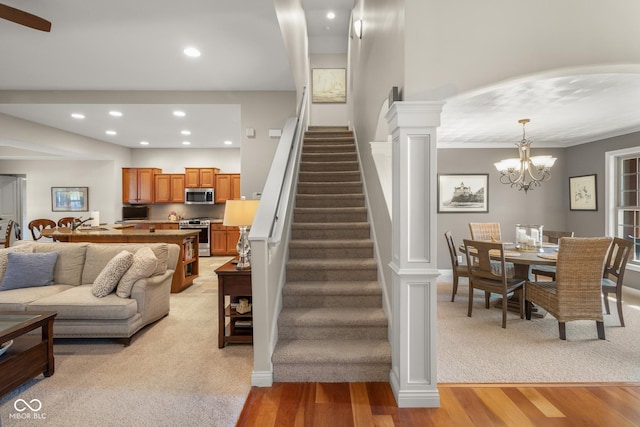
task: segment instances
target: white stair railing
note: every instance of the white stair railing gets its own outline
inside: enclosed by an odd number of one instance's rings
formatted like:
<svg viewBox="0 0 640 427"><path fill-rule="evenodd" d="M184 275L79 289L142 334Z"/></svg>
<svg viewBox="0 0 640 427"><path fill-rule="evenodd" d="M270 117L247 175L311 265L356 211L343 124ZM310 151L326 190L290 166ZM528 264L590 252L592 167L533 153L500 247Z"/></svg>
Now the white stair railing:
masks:
<svg viewBox="0 0 640 427"><path fill-rule="evenodd" d="M252 378L252 386L271 386L273 381L273 370L271 359L277 340L277 318L281 308L281 292L286 278L285 271L288 254L288 240L294 204L302 142L306 121L307 91L305 87L298 112L298 117L288 119L283 129L262 194L261 199L249 236L251 247L253 331L254 363Z"/></svg>

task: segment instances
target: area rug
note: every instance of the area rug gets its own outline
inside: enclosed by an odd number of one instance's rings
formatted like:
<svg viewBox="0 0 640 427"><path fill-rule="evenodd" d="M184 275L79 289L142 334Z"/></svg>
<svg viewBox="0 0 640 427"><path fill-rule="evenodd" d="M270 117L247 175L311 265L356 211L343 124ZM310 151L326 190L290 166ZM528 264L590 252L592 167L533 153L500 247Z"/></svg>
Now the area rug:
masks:
<svg viewBox="0 0 640 427"><path fill-rule="evenodd" d="M640 293L631 289L622 296L625 303L623 309L626 327L620 327L614 301L610 301L611 315L604 315L606 340L598 340L595 321L569 321L566 327L567 341L558 339L558 321L550 315L529 321L520 318L518 313L509 312L506 329L501 328L502 309L493 308L494 297L490 309L484 309L484 293L479 291L475 294L472 317L467 317L468 288L466 279L461 279L455 302L450 302L452 285L450 276L443 275L438 279L437 300L438 329L437 334L437 382L512 382L640 382Z"/></svg>
<svg viewBox="0 0 640 427"><path fill-rule="evenodd" d="M17 426L148 426L234 426L250 389L253 354L251 345L231 345L219 350L217 344L217 281L213 270L229 258L201 258L200 276L191 287L180 293L171 295L171 308L168 316L139 332L128 347L109 340L56 340L54 347L55 361L55 374L49 378L37 377L0 399L0 425L4 427ZM25 409L22 402L30 402L37 398L43 407L36 413Z"/></svg>

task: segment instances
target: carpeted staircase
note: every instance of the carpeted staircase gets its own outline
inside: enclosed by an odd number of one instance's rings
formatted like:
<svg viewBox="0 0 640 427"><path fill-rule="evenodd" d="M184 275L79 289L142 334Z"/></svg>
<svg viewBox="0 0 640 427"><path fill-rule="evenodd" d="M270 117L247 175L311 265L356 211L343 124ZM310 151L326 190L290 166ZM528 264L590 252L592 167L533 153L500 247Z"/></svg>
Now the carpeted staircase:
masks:
<svg viewBox="0 0 640 427"><path fill-rule="evenodd" d="M274 382L333 382L388 381L391 364L391 348L387 339L387 321L382 306L382 293L377 278L377 268L374 256L353 134L346 128L311 127L305 134L293 222L286 282L283 291L283 307L278 321L279 339L272 359L274 367Z"/></svg>

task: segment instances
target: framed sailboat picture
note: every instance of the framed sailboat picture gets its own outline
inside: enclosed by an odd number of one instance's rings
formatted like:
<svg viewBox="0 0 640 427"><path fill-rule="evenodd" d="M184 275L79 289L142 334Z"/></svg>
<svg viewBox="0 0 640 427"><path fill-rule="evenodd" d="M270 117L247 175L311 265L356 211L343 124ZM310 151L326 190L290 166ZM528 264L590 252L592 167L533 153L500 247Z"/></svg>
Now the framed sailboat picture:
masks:
<svg viewBox="0 0 640 427"><path fill-rule="evenodd" d="M438 213L457 213L488 212L488 174L460 174L452 175L438 174Z"/></svg>
<svg viewBox="0 0 640 427"><path fill-rule="evenodd" d="M346 69L342 68L316 68L312 70L312 103L346 103Z"/></svg>

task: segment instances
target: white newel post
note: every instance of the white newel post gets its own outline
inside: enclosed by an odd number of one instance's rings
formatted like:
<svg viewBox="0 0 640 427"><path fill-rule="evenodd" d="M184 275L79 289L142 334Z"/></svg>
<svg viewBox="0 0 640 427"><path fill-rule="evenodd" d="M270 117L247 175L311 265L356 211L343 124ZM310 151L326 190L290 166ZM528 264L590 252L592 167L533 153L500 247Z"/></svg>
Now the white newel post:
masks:
<svg viewBox="0 0 640 427"><path fill-rule="evenodd" d="M436 356L436 280L438 276L436 250L437 234L436 211L437 172L436 129L440 123L442 102L396 102L391 107L386 117L392 137L392 259L390 265L393 277L392 290L392 359L391 384L399 407L440 407L440 399L437 387Z"/></svg>

